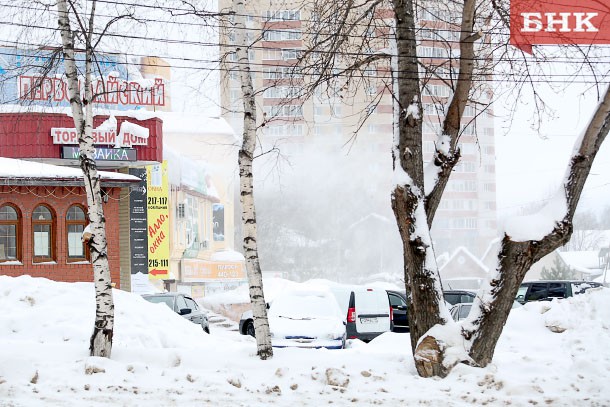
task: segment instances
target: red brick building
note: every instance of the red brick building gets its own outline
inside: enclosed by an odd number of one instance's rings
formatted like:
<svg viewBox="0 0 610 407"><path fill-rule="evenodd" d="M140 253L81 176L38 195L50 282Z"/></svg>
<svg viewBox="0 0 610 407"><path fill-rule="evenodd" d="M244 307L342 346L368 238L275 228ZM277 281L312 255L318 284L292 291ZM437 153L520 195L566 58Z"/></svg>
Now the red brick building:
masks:
<svg viewBox="0 0 610 407"><path fill-rule="evenodd" d="M74 121L68 115L52 113L0 113L0 158L0 172L0 274L15 276L24 274L67 282L92 281L92 269L86 249L79 237L87 223L86 197L81 170L78 166L77 146L65 143ZM123 233L125 225L121 226L121 213L129 213L129 199L119 199L127 194L120 189L139 183L140 179L115 171L132 167L139 167L162 162L162 123L160 119L137 120L129 117L116 117L116 128L105 127L96 144L96 161L100 170L114 170L100 172L108 246L108 254L113 282L120 288L122 281L128 281L130 270L121 268L121 245L129 245L129 234ZM146 130L146 138L120 130L127 121L129 129L137 128ZM94 128L99 126L109 117L95 117ZM64 139L55 135L65 134Z"/></svg>

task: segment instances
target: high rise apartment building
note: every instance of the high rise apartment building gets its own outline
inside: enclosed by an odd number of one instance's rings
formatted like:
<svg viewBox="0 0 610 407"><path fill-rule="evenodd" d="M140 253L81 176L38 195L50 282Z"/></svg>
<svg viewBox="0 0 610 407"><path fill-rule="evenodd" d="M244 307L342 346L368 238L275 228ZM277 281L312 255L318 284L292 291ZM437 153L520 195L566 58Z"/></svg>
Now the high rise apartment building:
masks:
<svg viewBox="0 0 610 407"><path fill-rule="evenodd" d="M247 3L247 15L248 39L261 38L250 50L249 55L255 88L259 91L256 98L258 123L266 122L258 134L263 143L281 142L283 150L296 154L304 144L316 143L317 148L330 151L351 147L353 153L364 157L369 164L372 178L391 171L390 156L393 126L392 99L387 88L389 75L388 64L366 70L362 74L371 78L366 85L353 90L355 96L347 104L339 92L320 92L308 100L291 99L299 92L298 81L289 80L299 74L291 68L308 40L307 21L314 18L301 1L283 1L255 0ZM467 123L460 138L462 157L451 177L433 225L433 235L437 254L451 252L458 247L465 246L476 255L482 255L489 242L496 237L496 192L494 130L492 109L480 109L488 103L492 95L490 87L478 89L476 97L481 103L466 107L463 123ZM427 163L432 158L440 128L439 112L452 94L446 83L457 78L456 57L459 53L459 27L451 23L451 14L434 5L440 2L431 2L429 8L418 10L418 54L422 63L432 68L419 72L423 79L422 100L424 113L423 138L424 159ZM239 133L243 127L241 90L237 71L225 72L221 89L222 115ZM387 26L365 30L360 34L379 39L377 50L388 47ZM389 195L391 179L373 183L379 187L379 194ZM231 44L233 37L230 32L221 38L221 43ZM367 121L361 121L363 111L367 113ZM223 0L220 6L231 7ZM226 53L231 47L220 47ZM385 78L376 82L375 77ZM229 54L228 61L235 57Z"/></svg>

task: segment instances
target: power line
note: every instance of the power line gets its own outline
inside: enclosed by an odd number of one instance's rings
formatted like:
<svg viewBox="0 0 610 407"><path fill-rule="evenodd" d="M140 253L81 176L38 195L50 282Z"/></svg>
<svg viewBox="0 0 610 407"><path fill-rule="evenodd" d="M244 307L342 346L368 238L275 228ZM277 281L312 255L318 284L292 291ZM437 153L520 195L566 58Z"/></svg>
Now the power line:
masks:
<svg viewBox="0 0 610 407"><path fill-rule="evenodd" d="M182 17L187 16L201 18L197 14L202 14L206 17L213 19L218 17L237 16L244 17L248 20L252 21L256 18L261 18L261 23L296 22L317 24L322 20L313 20L300 18L297 20L292 20L288 19L284 20L265 20L263 13L255 14L239 14L232 11L215 11L196 10L192 8L181 8L166 6L141 4L118 1L97 0L98 3L103 3L115 5L138 7L148 9L167 12L180 12L180 15L171 15L174 17ZM422 30L456 32L461 32L459 24L449 22L440 18L439 15L434 15L436 20L421 19L416 22L420 24L425 21L434 22L440 22L448 25L452 25L455 28L434 28L418 27ZM369 20L371 23L350 23L348 26L368 28L372 26L379 28L389 28L388 24L377 25L373 23L388 21L386 19L374 17ZM138 21L158 22L170 24L201 26L206 27L210 25L206 23L199 23L179 22L171 20L162 20L148 19L144 17L138 17ZM48 11L49 8L40 8L24 5L17 6L13 4L0 3L0 6L22 10ZM508 36L507 30L503 28L496 34ZM98 13L97 16L113 18L117 16ZM289 11L302 11L297 8ZM492 33L495 31L487 31L486 34ZM276 11L288 11L285 9L281 9ZM424 10L428 9L424 7L418 7ZM358 34L352 37L359 38Z"/></svg>
<svg viewBox="0 0 610 407"><path fill-rule="evenodd" d="M353 74L354 70L348 70L344 73L334 75L333 79L339 80L344 79L367 79L373 81L391 81L392 77L388 74L371 76L364 74ZM229 74L238 71L233 68L227 68L219 66L183 65L171 65L170 68L175 69L184 69L207 72L221 72ZM527 76L527 82L532 83L540 83L551 84L558 83L565 84L566 80L574 77L574 75L560 75L556 74L548 75L554 79L531 79L535 77L545 78L548 76L543 74L537 75L536 74ZM293 68L293 66L274 65L249 62L250 72L263 75L272 74L274 69L284 67ZM291 78L283 78L275 79L262 77L270 82L267 86L277 85L278 86L287 86L307 83L293 78L291 80L296 82L288 82ZM610 78L604 78L603 80L592 75L588 75L578 80L573 79L568 82L572 84L591 84L591 80L595 79L599 84L610 83ZM396 79L403 80L419 80L426 79L429 81L442 81L434 76L428 78L424 78L414 75L409 77L408 72L398 75ZM135 63L117 61L112 63L120 66L160 67L156 64L139 62ZM476 80L477 83L506 83L507 79L501 78L489 77L485 77ZM162 56L159 58L191 61L203 63L218 64L218 60L203 60ZM10 56L14 56L15 54L0 51L0 55ZM142 57L146 57L151 55L125 54L129 56ZM84 62L84 59L74 58L78 62ZM526 76L522 74L522 80L525 80ZM239 62L227 63L230 64L240 64ZM29 55L23 54L21 56L27 57ZM252 66L258 68L253 70ZM15 69L15 71L20 71L20 69ZM452 80L444 79L450 82ZM430 83L431 86L436 83ZM457 80L456 76L453 80Z"/></svg>
<svg viewBox="0 0 610 407"><path fill-rule="evenodd" d="M213 48L232 48L237 46L233 44L229 44L208 42L196 41L174 40L159 38L152 38L140 36L132 36L113 34L107 34L105 35L127 39L139 39L149 41L170 43L168 44L194 45ZM592 65L609 63L605 61L580 61L573 59L556 59L548 63L578 64L579 65L587 64ZM192 58L186 58L167 56L163 56L164 59L206 63L216 63L219 61L213 59L207 60ZM295 49L293 48L280 48L276 46L271 47L259 46L254 46L249 49L257 51L280 51L283 49ZM557 77L572 78L573 74L534 74L530 77ZM5 41L5 43L11 43L16 46L23 45L27 45L35 47L41 47L48 46L48 44L36 44L17 41ZM344 56L349 56L357 58L361 58L370 57L370 54L355 52L341 54ZM449 61L449 57L420 57L420 59L426 60ZM488 59L483 57L475 57L470 60L488 62ZM127 52L122 52L123 55L130 56L149 56L151 55L131 54ZM254 65L266 66L270 64L249 62L251 66ZM187 68L196 69L196 67L190 66L180 66L176 65L175 68ZM501 61L507 63L521 61L516 59L512 60L508 59ZM598 78L594 73L586 74L593 79ZM13 23L0 22L0 24L4 24L15 25ZM458 55L450 60L458 60ZM320 54L325 53L322 51L315 51ZM34 27L38 29L44 27ZM234 63L239 65L239 61Z"/></svg>
<svg viewBox="0 0 610 407"><path fill-rule="evenodd" d="M588 83L587 79L597 80L601 74L597 75L593 74L559 74L555 73L549 74L539 74L533 73L528 76L533 83L563 83L563 80L557 80L557 78L569 79L576 78L580 78L580 80L571 80L570 83ZM233 70L235 65L242 65L237 61L227 63L232 65L232 68L218 67L203 67L195 65L174 64L171 68L180 69L188 69L197 70L229 72ZM179 61L187 61L195 63L210 64L218 64L221 62L217 59L206 59L166 56L155 55L163 59ZM254 62L247 63L251 67L266 68L270 69L280 67L294 68L298 73L298 66L292 65L273 65L269 63L265 63L261 61L260 63ZM26 45L37 48L42 48L46 44L38 44L14 41L3 41L13 46ZM359 70L353 69L345 69L351 75L337 73L336 78L348 77L363 78L367 75L352 75L351 73ZM375 78L382 80L390 80L391 78L389 71L384 71L383 75L376 71ZM487 77L478 81L483 82L492 83L495 82L506 82L503 78ZM146 57L150 54L139 54L124 52L119 54L128 57ZM28 58L27 54L4 52L0 51L0 55L12 56L17 55ZM420 78L417 76L406 76L404 72L398 79L415 79ZM282 51L277 48L272 48L260 47L255 50L263 50ZM117 61L116 65L133 65L133 63ZM255 73L265 73L264 70L250 69ZM141 63L137 65L156 67L156 65ZM441 57L436 58L441 61L445 61L448 59ZM355 53L352 56L358 57L360 54ZM434 58L422 58L430 60ZM543 79L532 79L534 78L545 78Z"/></svg>
<svg viewBox="0 0 610 407"><path fill-rule="evenodd" d="M105 33L106 36L130 39L141 39L173 43L178 42L188 44L217 46L217 43L204 43L196 41L189 41L171 40L163 38L154 38L121 34ZM142 18L138 18L138 21L146 21L166 24L189 25L208 28L221 28L235 30L242 28L239 27L205 24L201 24L185 22L179 22L168 20L159 20ZM59 31L58 27L36 26L30 23L26 24L13 22L0 22L0 24L20 26L20 27ZM431 32L436 33L440 32L455 33L461 33L460 29L418 27L416 31ZM260 28L246 27L247 32L258 32L263 33L271 31L289 31L296 28ZM419 39L420 41L437 42L444 44L455 45L460 44L459 40L444 39L441 34L438 39ZM500 46L507 45L506 42L486 42L485 45L492 46ZM505 32L497 32L489 31L485 34L507 36L510 35ZM298 30L307 37L316 36L319 32L305 32ZM359 33L352 35L347 35L347 37L354 38L363 38ZM159 6L142 6L142 7L159 9ZM123 4L125 3L105 1L106 3L117 4ZM111 18L116 16L105 15L105 17ZM35 9L39 11L46 11L46 9ZM599 58L608 58L606 55ZM232 46L229 44L223 44L226 46ZM565 62L573 62L571 59ZM318 52L325 52L323 49ZM16 7L14 6L5 6L8 7ZM382 37L386 39L390 37ZM471 32L466 33L471 34Z"/></svg>

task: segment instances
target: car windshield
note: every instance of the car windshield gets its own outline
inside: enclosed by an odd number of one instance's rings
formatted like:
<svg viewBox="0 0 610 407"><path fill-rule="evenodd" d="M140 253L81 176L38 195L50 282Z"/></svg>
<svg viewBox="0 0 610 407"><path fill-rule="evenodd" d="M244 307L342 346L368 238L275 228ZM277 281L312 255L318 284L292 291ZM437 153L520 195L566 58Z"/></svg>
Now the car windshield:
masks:
<svg viewBox="0 0 610 407"><path fill-rule="evenodd" d="M275 298L272 306L269 311L270 316L294 319L311 319L328 317L337 315L338 311L338 306L334 298L329 295L311 293L303 294L290 294Z"/></svg>
<svg viewBox="0 0 610 407"><path fill-rule="evenodd" d="M470 304L465 304L461 306L459 310L459 319L465 319L469 315L471 308L472 305Z"/></svg>
<svg viewBox="0 0 610 407"><path fill-rule="evenodd" d="M154 303L162 303L166 304L169 308L173 310L173 297L169 296L146 296L148 297L143 297L148 301Z"/></svg>
<svg viewBox="0 0 610 407"><path fill-rule="evenodd" d="M525 295L528 289L528 287L527 285L523 285L519 287L516 297L516 300L521 300L522 302L525 298Z"/></svg>

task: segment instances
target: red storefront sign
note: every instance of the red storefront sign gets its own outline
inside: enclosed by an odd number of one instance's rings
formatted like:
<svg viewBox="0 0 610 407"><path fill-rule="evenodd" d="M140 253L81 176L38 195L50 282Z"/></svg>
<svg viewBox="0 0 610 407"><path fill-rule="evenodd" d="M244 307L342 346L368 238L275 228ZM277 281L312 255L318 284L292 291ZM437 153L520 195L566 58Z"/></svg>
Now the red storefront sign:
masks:
<svg viewBox="0 0 610 407"><path fill-rule="evenodd" d="M0 115L0 156L19 159L28 158L46 159L44 158L56 159L61 158L61 144L54 144L53 129L58 130L62 129L67 132L75 127L73 118L63 114L49 113L6 113ZM144 120L137 120L131 117L116 116L117 127L114 133L119 136L123 127L133 129L134 124L148 130L148 138L144 139L131 136L133 131L123 131L123 135L128 133L130 142L137 151L137 160L143 162L162 162L163 158L162 151L162 120L158 118L152 118ZM95 116L94 121L94 128L100 127L108 118L107 116ZM65 138L70 138L68 133Z"/></svg>

